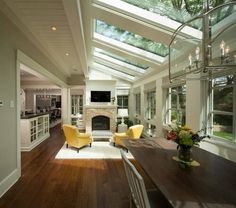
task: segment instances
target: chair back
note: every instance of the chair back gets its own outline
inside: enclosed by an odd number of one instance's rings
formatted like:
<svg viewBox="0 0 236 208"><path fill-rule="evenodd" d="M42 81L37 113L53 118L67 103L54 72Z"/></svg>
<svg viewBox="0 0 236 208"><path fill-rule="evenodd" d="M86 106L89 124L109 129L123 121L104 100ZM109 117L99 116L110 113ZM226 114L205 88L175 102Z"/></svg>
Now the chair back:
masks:
<svg viewBox="0 0 236 208"><path fill-rule="evenodd" d="M67 143L70 144L75 139L77 134L79 133L77 128L74 126L67 124L63 124L63 128L64 134L66 138Z"/></svg>
<svg viewBox="0 0 236 208"><path fill-rule="evenodd" d="M132 198L137 208L150 208L150 204L149 202L147 193L145 185L142 177L138 172L134 166L127 158L123 150L120 150L121 154L121 155L125 169L126 174L130 189Z"/></svg>
<svg viewBox="0 0 236 208"><path fill-rule="evenodd" d="M140 124L137 125L136 125L129 127L129 128L126 134L127 134L129 138L138 139L139 139L142 133L144 126Z"/></svg>

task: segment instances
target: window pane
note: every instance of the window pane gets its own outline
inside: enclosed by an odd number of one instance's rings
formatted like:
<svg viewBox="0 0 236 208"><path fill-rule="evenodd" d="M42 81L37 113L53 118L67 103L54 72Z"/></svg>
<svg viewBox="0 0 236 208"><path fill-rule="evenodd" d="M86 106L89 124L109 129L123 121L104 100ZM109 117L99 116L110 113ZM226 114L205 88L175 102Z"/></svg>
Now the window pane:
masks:
<svg viewBox="0 0 236 208"><path fill-rule="evenodd" d="M178 117L177 120L178 118L178 123L182 126L186 124L186 118L185 111L179 111L178 113Z"/></svg>
<svg viewBox="0 0 236 208"><path fill-rule="evenodd" d="M118 97L117 103L119 107L122 107L122 99Z"/></svg>
<svg viewBox="0 0 236 208"><path fill-rule="evenodd" d="M96 20L96 32L102 35L107 37L136 47L152 53L156 54L160 56L165 57L168 55L168 47L162 43L158 43L141 36L111 25L99 20Z"/></svg>
<svg viewBox="0 0 236 208"><path fill-rule="evenodd" d="M216 110L231 112L233 112L233 87L228 87L224 88L214 88L213 93L214 98L214 102L213 109Z"/></svg>
<svg viewBox="0 0 236 208"><path fill-rule="evenodd" d="M175 109L170 110L171 112L171 122L177 123L177 110Z"/></svg>
<svg viewBox="0 0 236 208"><path fill-rule="evenodd" d="M177 94L172 94L170 95L171 97L171 108L177 108Z"/></svg>
<svg viewBox="0 0 236 208"><path fill-rule="evenodd" d="M185 109L186 105L186 95L184 94L180 94L179 97L179 104L181 109Z"/></svg>
<svg viewBox="0 0 236 208"><path fill-rule="evenodd" d="M227 140L233 140L233 121L233 116L229 115L218 115L214 114L213 117L213 135L220 137Z"/></svg>
<svg viewBox="0 0 236 208"><path fill-rule="evenodd" d="M123 102L123 106L126 107L128 107L128 98L124 98Z"/></svg>
<svg viewBox="0 0 236 208"><path fill-rule="evenodd" d="M137 67L141 68L145 70L149 68L149 66L142 64L136 62L132 60L132 61L124 57L119 56L110 52L106 51L96 48L95 47L95 51L101 54L104 54L105 55L121 61Z"/></svg>
<svg viewBox="0 0 236 208"><path fill-rule="evenodd" d="M226 75L228 76L224 76L216 78L213 80L213 87L220 87L230 85L234 83L233 80L233 75Z"/></svg>

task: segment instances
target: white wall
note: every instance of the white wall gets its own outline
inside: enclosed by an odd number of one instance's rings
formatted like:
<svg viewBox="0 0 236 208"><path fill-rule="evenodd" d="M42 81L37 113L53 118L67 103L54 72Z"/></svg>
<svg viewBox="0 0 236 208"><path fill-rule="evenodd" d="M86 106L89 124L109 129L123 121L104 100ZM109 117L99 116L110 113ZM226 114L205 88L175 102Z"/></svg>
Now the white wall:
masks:
<svg viewBox="0 0 236 208"><path fill-rule="evenodd" d="M6 17L0 10L0 23L1 27L0 32L0 61L1 65L0 70L0 99L4 101L4 106L0 108L0 145L0 197L20 176L20 155L18 151L17 152L18 147L17 132L19 132L17 123L19 123L20 109L17 114L17 98L20 94L20 89L17 89L17 76L20 76L19 72L17 72L16 57L17 53L17 49L19 49L46 68L62 80L66 82L66 79L57 69L50 61L47 57L42 54L21 32L21 31L17 29L15 25L10 22Z"/></svg>
<svg viewBox="0 0 236 208"><path fill-rule="evenodd" d="M86 94L85 92L86 105L94 104L107 105L111 103L91 103L90 100L90 92L93 91L111 91L111 97L116 97L116 81L112 80L90 80L86 81Z"/></svg>

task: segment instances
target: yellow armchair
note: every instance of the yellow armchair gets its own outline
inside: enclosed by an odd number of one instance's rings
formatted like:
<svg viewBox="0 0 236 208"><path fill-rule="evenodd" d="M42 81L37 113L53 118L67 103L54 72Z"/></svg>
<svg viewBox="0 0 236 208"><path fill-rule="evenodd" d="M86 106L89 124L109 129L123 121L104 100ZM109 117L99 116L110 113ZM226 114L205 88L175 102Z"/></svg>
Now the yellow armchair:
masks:
<svg viewBox="0 0 236 208"><path fill-rule="evenodd" d="M69 144L71 146L77 148L78 153L79 152L79 148L84 147L82 146L90 145L91 148L92 140L93 140L91 134L87 133L80 133L77 127L68 124L64 124L63 127L64 134L66 139L66 143L67 149Z"/></svg>
<svg viewBox="0 0 236 208"><path fill-rule="evenodd" d="M139 139L142 133L144 126L142 125L136 125L129 127L130 128L126 131L128 132L122 133L115 133L113 136L114 147L116 144L124 147L125 147L124 143L123 142L124 139Z"/></svg>

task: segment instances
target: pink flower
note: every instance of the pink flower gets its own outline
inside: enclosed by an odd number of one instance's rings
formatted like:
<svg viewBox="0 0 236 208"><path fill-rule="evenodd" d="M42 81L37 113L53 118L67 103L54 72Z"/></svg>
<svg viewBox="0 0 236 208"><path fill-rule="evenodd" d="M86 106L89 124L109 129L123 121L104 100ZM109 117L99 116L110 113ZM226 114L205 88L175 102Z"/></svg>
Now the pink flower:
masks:
<svg viewBox="0 0 236 208"><path fill-rule="evenodd" d="M172 131L171 131L167 133L167 139L170 140L176 140L177 136L176 132Z"/></svg>

